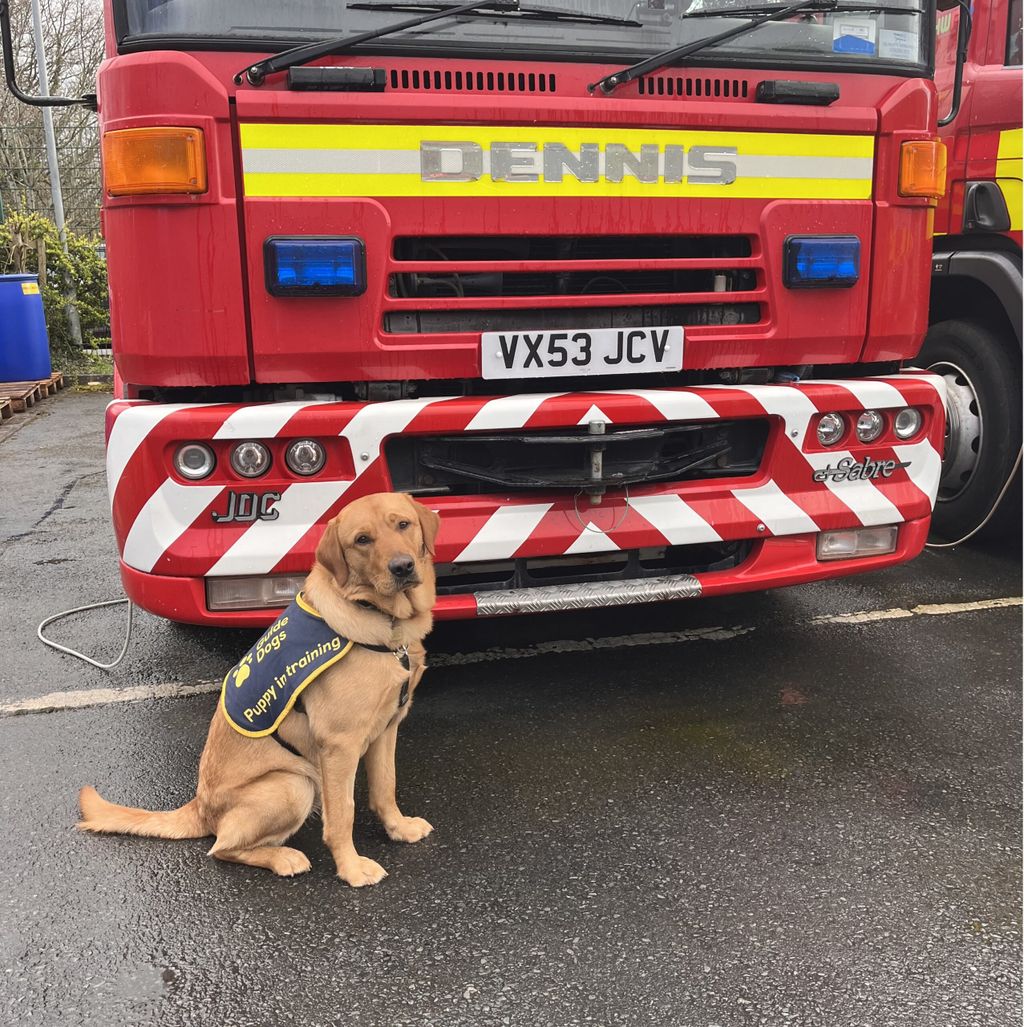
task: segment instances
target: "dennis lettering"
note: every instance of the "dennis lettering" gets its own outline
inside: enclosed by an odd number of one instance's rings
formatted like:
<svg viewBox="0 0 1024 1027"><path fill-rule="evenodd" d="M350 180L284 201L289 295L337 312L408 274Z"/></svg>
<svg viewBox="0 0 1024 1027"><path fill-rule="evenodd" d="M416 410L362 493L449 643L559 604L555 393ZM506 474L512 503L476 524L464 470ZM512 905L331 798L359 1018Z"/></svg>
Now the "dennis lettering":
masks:
<svg viewBox="0 0 1024 1027"><path fill-rule="evenodd" d="M829 465L813 473L813 480L818 483L829 481L836 482L870 480L881 478L890 478L896 470L910 466L910 462L898 462L893 460L877 461L866 458L861 462L857 462L852 457L842 458L836 465Z"/></svg>
<svg viewBox="0 0 1024 1027"><path fill-rule="evenodd" d="M673 184L728 186L736 182L739 156L735 146L698 145L687 148L680 145L641 144L637 150L620 143L582 142L574 146L557 142L509 141L492 142L485 146L476 142L423 140L420 144L420 175L423 182L476 182L488 175L493 182L522 183L561 183L568 178L583 183L622 183L627 180L644 185Z"/></svg>

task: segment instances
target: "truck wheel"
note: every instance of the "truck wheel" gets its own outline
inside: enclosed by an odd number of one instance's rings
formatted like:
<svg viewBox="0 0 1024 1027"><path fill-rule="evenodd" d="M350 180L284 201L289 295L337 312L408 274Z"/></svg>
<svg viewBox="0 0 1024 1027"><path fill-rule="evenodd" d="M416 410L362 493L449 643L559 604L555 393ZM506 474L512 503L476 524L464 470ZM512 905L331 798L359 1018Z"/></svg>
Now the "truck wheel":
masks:
<svg viewBox="0 0 1024 1027"><path fill-rule="evenodd" d="M948 401L945 452L932 526L935 533L947 540L957 540L976 528L986 517L1014 465L1021 443L1022 404L1021 395L1021 363L1015 340L1012 350L993 331L968 321L950 320L934 324L929 330L917 362L946 379ZM1020 505L1019 488L1011 488L987 528L1007 527Z"/></svg>

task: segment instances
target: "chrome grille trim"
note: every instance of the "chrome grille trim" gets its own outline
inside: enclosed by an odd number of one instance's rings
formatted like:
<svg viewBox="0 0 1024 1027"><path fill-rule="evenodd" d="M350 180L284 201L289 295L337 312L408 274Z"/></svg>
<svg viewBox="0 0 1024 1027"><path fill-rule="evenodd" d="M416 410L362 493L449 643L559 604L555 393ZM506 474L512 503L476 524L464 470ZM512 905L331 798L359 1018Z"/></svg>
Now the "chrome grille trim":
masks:
<svg viewBox="0 0 1024 1027"><path fill-rule="evenodd" d="M589 582L478 593L474 594L478 616L502 616L546 612L574 610L605 606L618 606L657 601L698 598L702 591L700 581L694 575L685 574L662 577L605 582Z"/></svg>

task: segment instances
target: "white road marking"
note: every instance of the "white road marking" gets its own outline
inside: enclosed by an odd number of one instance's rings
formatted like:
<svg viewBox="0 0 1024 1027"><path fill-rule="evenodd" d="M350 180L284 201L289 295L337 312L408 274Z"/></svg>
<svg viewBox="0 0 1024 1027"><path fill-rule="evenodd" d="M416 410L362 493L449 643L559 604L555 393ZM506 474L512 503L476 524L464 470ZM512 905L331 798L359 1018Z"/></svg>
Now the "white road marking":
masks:
<svg viewBox="0 0 1024 1027"><path fill-rule="evenodd" d="M129 687L121 689L111 688L47 693L41 696L0 705L0 717L9 717L21 714L42 713L134 702L157 699L186 697L218 691L223 683L219 680L189 684L173 683Z"/></svg>
<svg viewBox="0 0 1024 1027"><path fill-rule="evenodd" d="M727 641L757 631L757 626L715 626L675 632L656 632L577 640L555 640L518 648L495 648L465 653L428 655L429 666L433 668L461 666L541 656L683 643L694 641ZM0 705L0 718L168 698L187 697L219 691L222 682L218 680L190 684L170 683L132 687L56 692ZM961 603L923 604L908 608L895 608L840 614L822 614L791 625L812 627L826 624L853 625L926 616L947 616L1024 606L1024 596L994 598Z"/></svg>
<svg viewBox="0 0 1024 1027"><path fill-rule="evenodd" d="M952 615L999 608L1018 607L1024 605L1024 597L1005 597L963 603L923 604L907 609L898 608L837 615L820 615L811 619L807 624L814 625L826 623L841 624L854 624L905 618L923 615Z"/></svg>

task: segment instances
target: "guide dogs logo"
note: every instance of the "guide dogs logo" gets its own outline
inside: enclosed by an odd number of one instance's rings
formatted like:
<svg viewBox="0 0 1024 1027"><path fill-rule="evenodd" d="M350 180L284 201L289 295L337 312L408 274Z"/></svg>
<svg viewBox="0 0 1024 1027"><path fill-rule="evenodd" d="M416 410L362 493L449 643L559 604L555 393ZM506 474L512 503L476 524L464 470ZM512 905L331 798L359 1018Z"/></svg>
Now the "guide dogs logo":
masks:
<svg viewBox="0 0 1024 1027"><path fill-rule="evenodd" d="M240 688L251 675L250 665L252 661L252 654L250 651L243 659L233 670L234 684L236 688Z"/></svg>

